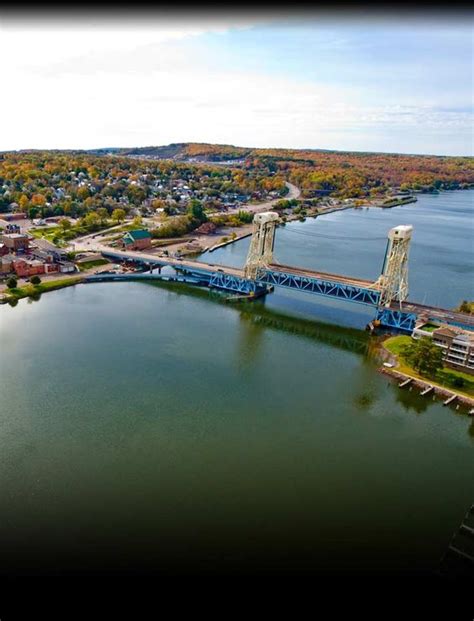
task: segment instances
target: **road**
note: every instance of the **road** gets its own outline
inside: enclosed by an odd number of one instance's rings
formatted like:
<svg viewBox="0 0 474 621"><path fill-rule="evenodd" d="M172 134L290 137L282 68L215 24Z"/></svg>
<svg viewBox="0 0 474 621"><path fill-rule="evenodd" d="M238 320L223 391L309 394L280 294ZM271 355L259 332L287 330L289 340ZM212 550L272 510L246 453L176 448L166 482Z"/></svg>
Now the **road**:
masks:
<svg viewBox="0 0 474 621"><path fill-rule="evenodd" d="M474 316L466 313L462 313L447 309L438 308L416 303L414 302L407 301L402 304L404 312L413 312L418 314L419 316L426 315L431 318L440 320L442 322L456 322L474 328Z"/></svg>
<svg viewBox="0 0 474 621"><path fill-rule="evenodd" d="M274 263L269 266L273 271L293 274L305 277L319 279L327 281L337 282L344 284L366 288L377 289L379 288L374 281L342 275L311 270L303 268L290 266L282 264Z"/></svg>
<svg viewBox="0 0 474 621"><path fill-rule="evenodd" d="M215 266L213 264L205 263L189 259L181 260L171 257L160 257L155 254L133 251L122 251L103 246L101 251L111 256L117 257L118 260L132 260L136 259L142 261L148 261L158 263L161 261L165 264L175 268L183 267L199 269L209 272L213 272L219 269L224 272L230 274L243 278L245 272L241 269L221 265Z"/></svg>
<svg viewBox="0 0 474 621"><path fill-rule="evenodd" d="M284 182L289 191L285 197L281 197L260 203L243 205L237 208L229 210L223 213L221 212L217 212L208 215L222 215L235 214L241 211L248 211L253 213L257 213L270 210L281 200L286 200L297 199L300 195L301 191L298 187L288 182Z"/></svg>

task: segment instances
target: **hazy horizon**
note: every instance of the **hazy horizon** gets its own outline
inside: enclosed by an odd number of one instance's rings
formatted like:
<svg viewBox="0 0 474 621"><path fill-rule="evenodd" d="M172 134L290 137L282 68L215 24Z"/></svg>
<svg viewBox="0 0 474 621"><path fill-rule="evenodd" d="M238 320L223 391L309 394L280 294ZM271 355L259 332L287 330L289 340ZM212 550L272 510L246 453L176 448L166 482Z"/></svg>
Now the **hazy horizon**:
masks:
<svg viewBox="0 0 474 621"><path fill-rule="evenodd" d="M306 151L344 153L392 155L400 155L430 157L474 157L472 154L464 155L436 153L397 152L391 151L375 151L352 149L336 149L312 147L281 147L273 145L260 146L224 143L212 143L198 140L196 141L175 141L165 144L119 145L104 145L89 147L78 148L74 147L54 148L35 147L33 148L27 147L15 149L5 149L0 151L0 153L28 152L35 151L42 152L49 151L72 152L80 151L89 152L104 150L114 150L119 149L130 150L139 149L160 148L180 144L197 144L240 148L252 150L256 149L275 150L283 149L293 151Z"/></svg>
<svg viewBox="0 0 474 621"><path fill-rule="evenodd" d="M72 14L55 21L54 14L9 15L0 11L0 49L5 60L2 76L5 86L2 107L4 122L0 151L39 149L76 150L152 146L193 142L261 148L304 149L422 155L473 156L473 58L472 15L444 14L408 15L314 11L305 13L205 12L201 15L151 13L147 19L138 19L119 13L112 19L92 12L76 20Z"/></svg>

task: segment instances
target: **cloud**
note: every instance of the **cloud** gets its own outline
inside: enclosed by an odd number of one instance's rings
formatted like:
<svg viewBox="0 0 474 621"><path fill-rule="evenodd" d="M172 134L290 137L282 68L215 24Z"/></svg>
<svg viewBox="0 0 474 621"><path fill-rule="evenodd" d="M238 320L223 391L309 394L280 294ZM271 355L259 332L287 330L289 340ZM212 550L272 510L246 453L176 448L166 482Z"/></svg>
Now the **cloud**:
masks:
<svg viewBox="0 0 474 621"><path fill-rule="evenodd" d="M328 84L291 75L264 71L262 67L243 70L237 63L226 66L211 62L203 46L193 44L210 32L224 36L233 28L253 29L253 22L243 20L238 24L230 20L211 23L165 24L136 28L23 30L21 39L24 45L16 45L21 32L9 29L0 32L0 54L9 60L1 76L9 94L2 101L4 123L0 149L31 148L88 148L104 146L135 146L187 141L230 143L244 145L393 151L395 142L401 151L414 153L423 142L429 152L450 153L450 148L468 153L473 112L455 103L446 107L442 98L431 103L402 94L396 103L347 80Z"/></svg>

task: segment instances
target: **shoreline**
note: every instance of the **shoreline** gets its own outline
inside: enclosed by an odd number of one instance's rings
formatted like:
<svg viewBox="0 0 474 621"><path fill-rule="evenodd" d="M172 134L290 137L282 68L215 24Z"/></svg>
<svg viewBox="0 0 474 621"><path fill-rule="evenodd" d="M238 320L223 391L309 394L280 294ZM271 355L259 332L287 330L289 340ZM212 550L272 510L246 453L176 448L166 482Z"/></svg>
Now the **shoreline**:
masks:
<svg viewBox="0 0 474 621"><path fill-rule="evenodd" d="M468 408L474 409L474 397L466 393L447 386L440 383L437 380L420 376L416 371L411 369L408 365L403 365L403 372L401 369L402 366L398 356L388 349L384 344L391 336L387 334L379 344L379 355L383 362L390 362L395 365L393 368L382 366L378 367L377 372L389 376L394 380L400 380L404 381L411 380L409 383L423 390L431 389L425 394L431 396L436 394L447 399L454 397L453 403L460 402Z"/></svg>
<svg viewBox="0 0 474 621"><path fill-rule="evenodd" d="M7 289L4 291L0 292L0 304L6 304L15 305L19 300L27 298L39 298L42 294L75 285L84 282L85 276L73 276L48 281L46 280L42 281L39 285L33 285L29 283L11 290Z"/></svg>
<svg viewBox="0 0 474 621"><path fill-rule="evenodd" d="M474 409L474 398L470 397L463 393L459 393L451 389L449 389L435 382L422 379L414 375L410 375L397 369L393 369L384 367L380 367L376 370L383 375L387 375L392 379L397 381L401 380L404 381L411 380L409 384L424 390L431 389L425 394L431 398L435 396L441 396L444 400L452 399L449 404L444 401L443 405L448 405L452 403L457 405L461 404L469 408ZM469 416L474 416L468 411ZM420 396L423 396L420 392Z"/></svg>

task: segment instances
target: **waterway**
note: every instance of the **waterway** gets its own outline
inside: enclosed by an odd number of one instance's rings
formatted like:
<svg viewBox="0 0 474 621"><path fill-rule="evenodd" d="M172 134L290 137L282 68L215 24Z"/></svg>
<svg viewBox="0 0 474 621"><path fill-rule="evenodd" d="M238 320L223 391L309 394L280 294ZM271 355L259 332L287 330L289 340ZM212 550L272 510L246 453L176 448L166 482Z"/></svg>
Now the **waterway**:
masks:
<svg viewBox="0 0 474 621"><path fill-rule="evenodd" d="M313 322L279 316L293 301L278 294L254 305L228 305L204 291L191 294L164 286L136 282L81 285L43 295L39 301L21 300L16 307L0 306L0 572L137 571L245 571L285 573L303 571L433 571L474 497L474 421L436 402L399 389L377 373L365 332L314 323L314 311L330 314L331 306L304 299L296 309L300 317L311 315ZM382 237L393 224L412 223L416 226L410 267L413 298L435 303L442 292L449 307L472 295L470 241L469 191L421 197L417 204L381 211L347 211L279 229L276 250L279 261L367 277L378 274L384 249L384 240L344 242L289 233L290 228L329 235ZM239 264L247 251L245 241L211 254L212 261ZM364 324L365 318L351 309L336 308L347 326Z"/></svg>
<svg viewBox="0 0 474 621"><path fill-rule="evenodd" d="M279 263L374 280L380 275L387 242L387 232L398 224L410 224L414 227L409 260L409 300L445 308L454 308L464 299L474 299L474 190L445 192L438 194L417 194L417 202L389 209L373 208L353 209L335 212L315 218L307 218L304 222L294 221L277 230L274 257ZM362 328L373 318L374 312L364 307L279 288L267 301L268 308L288 309L303 316L316 316L322 320ZM210 263L241 267L245 262L251 238L245 239L212 252L206 252L200 259Z"/></svg>

